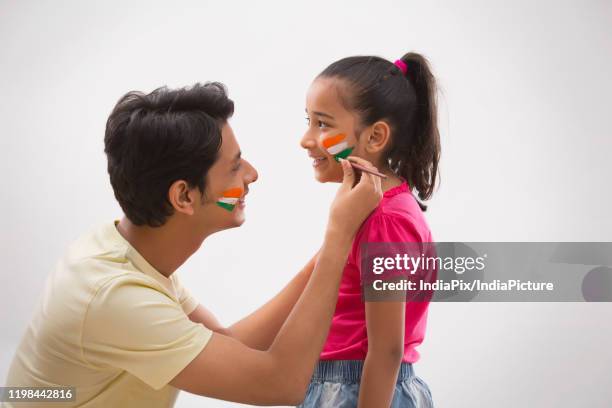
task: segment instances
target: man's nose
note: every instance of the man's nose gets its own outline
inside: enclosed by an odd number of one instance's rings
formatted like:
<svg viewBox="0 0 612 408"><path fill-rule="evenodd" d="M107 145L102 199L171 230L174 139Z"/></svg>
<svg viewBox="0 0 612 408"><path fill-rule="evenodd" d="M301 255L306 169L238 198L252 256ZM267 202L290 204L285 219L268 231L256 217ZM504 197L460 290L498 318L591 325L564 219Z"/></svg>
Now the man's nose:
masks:
<svg viewBox="0 0 612 408"><path fill-rule="evenodd" d="M256 169L247 161L245 159L245 163L248 167L248 169L246 173L246 182L249 184L254 182L257 181L258 177L258 173Z"/></svg>

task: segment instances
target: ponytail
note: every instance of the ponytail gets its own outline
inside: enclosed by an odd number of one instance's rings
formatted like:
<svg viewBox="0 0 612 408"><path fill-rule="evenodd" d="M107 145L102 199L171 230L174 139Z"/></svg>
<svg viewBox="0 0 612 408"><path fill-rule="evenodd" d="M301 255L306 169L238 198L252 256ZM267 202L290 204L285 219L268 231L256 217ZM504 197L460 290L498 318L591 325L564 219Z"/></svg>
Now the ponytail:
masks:
<svg viewBox="0 0 612 408"><path fill-rule="evenodd" d="M408 180L410 186L418 191L418 197L422 200L427 200L433 194L438 174L438 166L440 155L440 139L437 121L437 93L436 82L426 58L416 53L407 53L400 59L406 66L406 77L412 86L416 97L408 138L402 138L405 142L398 140L389 152L389 163L398 175Z"/></svg>

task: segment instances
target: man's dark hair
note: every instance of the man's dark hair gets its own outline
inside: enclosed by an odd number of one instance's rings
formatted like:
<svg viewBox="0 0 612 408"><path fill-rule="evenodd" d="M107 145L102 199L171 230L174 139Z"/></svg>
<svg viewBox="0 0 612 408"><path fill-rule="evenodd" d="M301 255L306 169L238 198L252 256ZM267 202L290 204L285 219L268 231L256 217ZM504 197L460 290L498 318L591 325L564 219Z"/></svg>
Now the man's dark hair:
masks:
<svg viewBox="0 0 612 408"><path fill-rule="evenodd" d="M228 98L225 85L214 82L177 89L159 88L148 94L134 91L128 93L120 99L107 120L104 142L108 163L108 171L115 196L128 219L136 225L162 226L173 211L168 199L168 189L176 180L185 180L190 187L197 187L203 194L205 187L205 176L217 158L221 143L221 129L234 112L234 102Z"/></svg>

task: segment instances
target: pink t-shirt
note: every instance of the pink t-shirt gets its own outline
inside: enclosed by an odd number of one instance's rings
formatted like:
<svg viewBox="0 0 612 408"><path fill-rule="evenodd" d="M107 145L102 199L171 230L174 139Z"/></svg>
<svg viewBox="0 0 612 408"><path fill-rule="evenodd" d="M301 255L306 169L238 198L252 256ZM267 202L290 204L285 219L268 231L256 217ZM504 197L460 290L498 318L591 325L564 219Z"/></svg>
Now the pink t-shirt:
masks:
<svg viewBox="0 0 612 408"><path fill-rule="evenodd" d="M328 337L320 356L320 360L364 360L368 350L368 342L366 328L365 306L361 294L361 276L360 247L362 243L371 242L433 242L432 236L419 205L408 188L407 183L403 182L400 186L395 187L385 192L380 204L361 226L354 240L342 277L337 304ZM405 321L404 352L403 361L413 363L419 359L419 354L416 348L424 339L429 302L406 302Z"/></svg>

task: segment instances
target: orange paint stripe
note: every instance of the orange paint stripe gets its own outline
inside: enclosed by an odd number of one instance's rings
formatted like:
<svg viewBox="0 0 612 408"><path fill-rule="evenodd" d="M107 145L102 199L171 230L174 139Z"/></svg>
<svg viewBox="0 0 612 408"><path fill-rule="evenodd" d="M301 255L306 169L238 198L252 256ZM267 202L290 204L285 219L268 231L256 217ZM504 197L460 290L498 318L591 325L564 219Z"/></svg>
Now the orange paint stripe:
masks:
<svg viewBox="0 0 612 408"><path fill-rule="evenodd" d="M340 135L333 136L326 139L322 142L323 145L326 149L343 141L346 137L344 134L338 134Z"/></svg>
<svg viewBox="0 0 612 408"><path fill-rule="evenodd" d="M243 194L243 189L238 187L230 189L229 189L222 193L222 196L228 198L240 198Z"/></svg>

